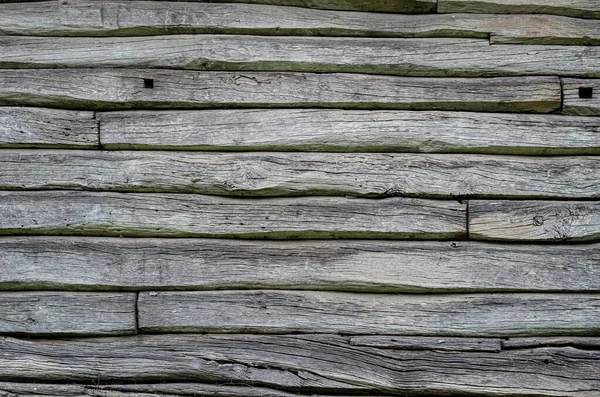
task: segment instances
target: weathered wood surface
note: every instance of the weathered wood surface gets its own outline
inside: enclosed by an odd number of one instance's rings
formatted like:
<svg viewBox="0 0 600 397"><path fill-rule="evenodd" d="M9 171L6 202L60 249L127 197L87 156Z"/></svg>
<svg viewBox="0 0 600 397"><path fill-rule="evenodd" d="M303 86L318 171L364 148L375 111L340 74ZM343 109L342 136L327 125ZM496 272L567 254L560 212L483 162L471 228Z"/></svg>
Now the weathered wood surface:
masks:
<svg viewBox="0 0 600 397"><path fill-rule="evenodd" d="M600 352L567 347L485 352L413 351L377 349L350 345L345 337L333 335L158 335L121 338L101 338L60 341L32 341L9 338L0 339L0 379L15 379L40 382L49 381L89 382L99 378L101 382L197 382L251 385L305 393L365 393L398 394L403 393L456 394L548 396L594 397L600 388ZM152 385L130 385L130 390L151 391ZM165 390L177 388L164 384ZM194 391L194 385L188 385L188 391Z"/></svg>
<svg viewBox="0 0 600 397"><path fill-rule="evenodd" d="M205 70L327 72L353 72L413 76L452 76L475 77L479 76L564 75L583 77L600 77L597 60L600 56L600 46L503 45L491 47L486 39L434 38L430 39L314 37L257 36L243 35L171 35L167 36L118 37L38 37L0 36L0 45L3 49L0 68L124 68L159 68Z"/></svg>
<svg viewBox="0 0 600 397"><path fill-rule="evenodd" d="M502 341L502 349L529 349L543 347L559 347L569 346L582 349L591 349L600 350L600 338L596 337L539 337L537 338L511 338Z"/></svg>
<svg viewBox="0 0 600 397"><path fill-rule="evenodd" d="M553 14L584 18L600 18L600 3L595 0L438 0L438 4L437 11L441 13L487 13L494 14L513 13L536 14Z"/></svg>
<svg viewBox="0 0 600 397"><path fill-rule="evenodd" d="M5 382L0 382L0 397L31 397L36 396L59 397L71 396L74 397L82 397L86 396L85 390L85 386L81 385L63 384L51 384L29 383Z"/></svg>
<svg viewBox="0 0 600 397"><path fill-rule="evenodd" d="M183 239L147 239L64 237L3 237L0 241L0 290L58 289L101 290L187 289L193 290L262 288L386 292L490 292L494 291L581 292L600 292L600 245L572 246L557 246L502 245L469 242L311 241L298 242Z"/></svg>
<svg viewBox="0 0 600 397"><path fill-rule="evenodd" d="M441 198L485 197L508 198L600 198L600 158L592 156L538 158L505 156L422 154L266 153L143 152L133 151L104 152L93 151L8 149L0 152L0 189L22 190L61 189L73 189L134 192L192 193L243 196L343 195L384 197L399 196Z"/></svg>
<svg viewBox="0 0 600 397"><path fill-rule="evenodd" d="M414 15L341 12L266 5L162 2L152 1L115 1L110 3L94 1L76 1L65 4L54 1L31 3L14 3L3 6L3 12L0 16L0 32L11 35L54 36L121 36L212 33L221 34L290 35L397 37L445 37L490 38L492 43L562 44L578 45L600 44L600 21L553 16L461 14L457 15L435 14Z"/></svg>
<svg viewBox="0 0 600 397"><path fill-rule="evenodd" d="M550 242L569 241L595 241L600 240L600 202L534 201L479 201L475 200L469 202L469 236L474 239L493 240L544 241Z"/></svg>
<svg viewBox="0 0 600 397"><path fill-rule="evenodd" d="M570 114L581 116L595 116L600 115L600 79L574 79L562 78L563 90L563 113ZM600 134L598 134L597 140L600 141Z"/></svg>
<svg viewBox="0 0 600 397"><path fill-rule="evenodd" d="M324 110L318 109L229 109L192 111L132 111L97 113L100 124L102 147L108 149L216 150L253 151L394 152L473 153L533 155L575 155L600 154L600 139L598 135L599 117L582 118L560 115L461 112L407 111Z"/></svg>
<svg viewBox="0 0 600 397"><path fill-rule="evenodd" d="M465 351L463 352L472 351L499 352L502 350L502 340L494 338L475 338L453 337L448 338L440 337L407 336L385 335L365 335L363 336L353 336L348 339L350 345L357 346L363 346L386 349L417 350Z"/></svg>
<svg viewBox="0 0 600 397"><path fill-rule="evenodd" d="M70 148L99 148L98 123L94 118L93 112L59 110L55 109L12 107L0 107L0 148L11 147Z"/></svg>
<svg viewBox="0 0 600 397"><path fill-rule="evenodd" d="M163 108L256 107L333 107L379 109L421 109L466 110L505 112L551 112L560 109L561 89L559 79L555 77L453 78L413 78L356 74L331 74L276 72L209 72L127 69L46 69L42 70L0 70L0 104L92 109ZM145 88L145 79L153 81L154 88Z"/></svg>
<svg viewBox="0 0 600 397"><path fill-rule="evenodd" d="M178 237L190 236L201 237L288 238L408 238L447 239L464 237L466 233L466 205L453 201L428 200L403 198L371 199L356 199L325 197L246 199L180 194L138 194L44 191L40 192L0 192L0 234L41 234Z"/></svg>
<svg viewBox="0 0 600 397"><path fill-rule="evenodd" d="M420 336L485 336L592 335L600 330L600 294L475 294L429 295L361 294L340 292L255 290L251 291L232 291L140 292L138 299L138 318L140 330L148 332L204 332L227 333L245 332L268 333L289 333L396 334Z"/></svg>
<svg viewBox="0 0 600 397"><path fill-rule="evenodd" d="M136 295L132 293L48 292L0 292L0 334L49 335L53 336L66 335L113 335L132 334L136 333Z"/></svg>

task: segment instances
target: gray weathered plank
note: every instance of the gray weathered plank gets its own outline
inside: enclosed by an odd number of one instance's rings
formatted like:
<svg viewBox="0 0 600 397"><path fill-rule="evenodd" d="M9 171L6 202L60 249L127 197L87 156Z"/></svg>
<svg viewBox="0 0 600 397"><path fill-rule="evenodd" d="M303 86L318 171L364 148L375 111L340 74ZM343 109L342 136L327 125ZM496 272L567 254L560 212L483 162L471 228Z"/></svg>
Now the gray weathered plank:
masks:
<svg viewBox="0 0 600 397"><path fill-rule="evenodd" d="M472 153L534 155L575 155L600 154L600 140L598 133L600 118L584 118L560 115L460 112L412 111L383 111L308 109L229 109L192 111L132 111L97 113L101 128L102 148L109 149L215 150L258 151L393 152Z"/></svg>
<svg viewBox="0 0 600 397"><path fill-rule="evenodd" d="M500 396L515 395L546 397L595 397L600 387L600 352L561 347L493 352L463 352L386 350L350 345L345 337L333 335L154 335L122 338L100 338L59 341L27 340L0 337L0 379L15 378L24 381L52 381L87 382L99 378L102 383L113 382L198 382L251 385L274 388L293 392L350 394L361 393L401 394L414 393ZM152 392L152 385L132 386L133 390ZM182 387L164 385L165 391ZM195 391L192 383L187 390Z"/></svg>
<svg viewBox="0 0 600 397"><path fill-rule="evenodd" d="M379 109L418 109L469 110L503 112L551 112L559 109L561 102L561 87L558 77L451 78L413 78L356 74L338 74L275 72L206 72L163 70L74 69L0 70L0 104L46 106L68 108L101 109L158 108L263 107L333 107ZM145 88L146 82L152 80L154 88Z"/></svg>
<svg viewBox="0 0 600 397"><path fill-rule="evenodd" d="M13 35L52 36L121 36L208 33L233 34L280 35L356 36L397 37L447 37L490 38L493 43L562 44L600 44L600 21L553 16L461 14L457 15L437 14L412 15L326 11L294 7L248 4L220 4L197 2L115 1L110 3L95 1L75 1L66 4L54 1L48 2L43 1L34 3L14 3L3 6L3 12L0 16L0 32Z"/></svg>
<svg viewBox="0 0 600 397"><path fill-rule="evenodd" d="M105 290L185 289L194 290L262 288L386 292L473 292L514 291L551 292L600 292L600 245L572 246L554 246L504 245L467 242L303 241L298 242L183 239L144 239L73 237L3 237L0 241L0 290L58 289Z"/></svg>
<svg viewBox="0 0 600 397"><path fill-rule="evenodd" d="M7 149L0 152L0 189L22 190L59 189L72 189L132 192L192 193L243 196L344 195L378 197L399 196L441 198L585 198L600 198L600 158L595 156L559 157L547 158L479 155L344 153L237 153L171 152L45 150Z"/></svg>
<svg viewBox="0 0 600 397"><path fill-rule="evenodd" d="M568 336L566 337L555 337L551 338L547 337L529 338L511 338L502 341L502 349L529 349L543 347L571 346L576 348L587 349L593 349L600 350L600 337L576 337Z"/></svg>
<svg viewBox="0 0 600 397"><path fill-rule="evenodd" d="M136 384L114 385L89 386L85 389L88 395L94 397L145 397L152 396L156 397L179 396L225 397L328 397L321 394L317 395L312 393L308 396L297 393L278 390L273 388L259 387L248 385L235 386L219 384L185 383L160 383L158 384ZM336 394L336 397L345 397L341 396Z"/></svg>
<svg viewBox="0 0 600 397"><path fill-rule="evenodd" d="M600 202L532 201L479 201L475 200L469 202L469 236L474 239L493 240L544 241L550 242L567 241L596 241L600 239ZM600 183L596 175L596 186Z"/></svg>
<svg viewBox="0 0 600 397"><path fill-rule="evenodd" d="M418 350L466 351L475 351L498 352L502 350L501 340L494 338L464 338L452 337L448 338L442 337L405 336L387 335L365 335L361 336L353 336L349 338L349 344L356 346L363 346L387 349Z"/></svg>
<svg viewBox="0 0 600 397"><path fill-rule="evenodd" d="M562 78L563 90L563 113L581 116L596 116L600 115L600 79L574 79ZM600 137L595 138L600 142Z"/></svg>
<svg viewBox="0 0 600 397"><path fill-rule="evenodd" d="M0 47L4 48L0 61L0 68L124 68L159 68L205 70L328 72L352 72L414 76L458 76L469 77L486 76L565 75L581 77L600 77L597 60L600 56L600 47L594 46L499 45L490 46L487 39L433 38L368 38L260 36L240 35L171 35L166 36L118 37L40 37L0 36Z"/></svg>
<svg viewBox="0 0 600 397"><path fill-rule="evenodd" d="M39 234L182 237L186 236L268 238L412 238L443 239L464 237L466 230L466 205L453 201L445 201L401 198L375 199L353 199L329 197L246 199L180 194L138 194L43 191L39 192L0 192L0 234Z"/></svg>
<svg viewBox="0 0 600 397"><path fill-rule="evenodd" d="M60 110L56 109L13 107L0 107L0 148L13 147L60 148L99 148L98 122L94 118L93 112Z"/></svg>
<svg viewBox="0 0 600 397"><path fill-rule="evenodd" d="M136 294L129 293L53 292L0 292L0 334L55 335L119 335L136 333Z"/></svg>
<svg viewBox="0 0 600 397"><path fill-rule="evenodd" d="M86 397L85 386L81 385L65 384L51 384L29 383L7 382L0 382L0 396L5 397L31 397L35 396L58 397L65 397L69 396L74 397Z"/></svg>
<svg viewBox="0 0 600 397"><path fill-rule="evenodd" d="M510 13L541 14L553 14L584 18L600 18L600 3L596 0L438 0L438 4L437 11L441 13L489 13L493 14Z"/></svg>
<svg viewBox="0 0 600 397"><path fill-rule="evenodd" d="M365 294L337 292L255 290L245 291L141 292L138 299L138 316L140 330L147 332L205 332L228 333L244 332L269 333L289 333L396 334L422 336L513 336L592 335L600 330L600 294L477 294L469 295Z"/></svg>

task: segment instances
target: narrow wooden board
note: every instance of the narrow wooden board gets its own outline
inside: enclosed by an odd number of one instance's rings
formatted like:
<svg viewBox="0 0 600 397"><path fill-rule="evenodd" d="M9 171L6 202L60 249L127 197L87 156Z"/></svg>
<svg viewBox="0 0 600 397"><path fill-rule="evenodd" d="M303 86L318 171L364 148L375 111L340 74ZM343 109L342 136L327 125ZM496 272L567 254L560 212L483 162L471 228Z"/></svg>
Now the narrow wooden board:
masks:
<svg viewBox="0 0 600 397"><path fill-rule="evenodd" d="M0 152L0 188L13 190L72 189L131 192L192 193L243 196L286 196L311 195L384 197L397 196L440 198L502 198L600 198L600 158L589 156L549 158L476 155L405 154L264 153L144 152L104 152L96 151L8 149Z"/></svg>
<svg viewBox="0 0 600 397"><path fill-rule="evenodd" d="M598 136L599 117L582 118L560 115L419 111L380 111L301 109L252 109L191 111L133 111L98 113L103 149L130 149L254 151L394 152L475 153L533 155L573 155L600 154L600 140Z"/></svg>
<svg viewBox="0 0 600 397"><path fill-rule="evenodd" d="M504 13L543 14L553 14L584 18L600 18L600 4L595 0L438 0L438 4L437 11L441 13L481 13L500 14Z"/></svg>
<svg viewBox="0 0 600 397"><path fill-rule="evenodd" d="M85 390L85 386L81 385L63 384L49 384L31 383L9 382L0 382L0 396L7 397L31 397L35 396L58 397L82 397L86 396Z"/></svg>
<svg viewBox="0 0 600 397"><path fill-rule="evenodd" d="M87 394L92 397L146 397L150 396L157 397L180 396L225 397L328 397L320 394L318 395L311 393L309 396L297 393L278 390L273 388L259 387L248 385L244 385L234 386L222 384L184 383L161 383L157 384L135 384L113 385L87 386L86 390ZM335 397L344 397L336 394ZM354 396L344 396L347 397L356 397Z"/></svg>
<svg viewBox="0 0 600 397"><path fill-rule="evenodd" d="M138 299L138 316L140 330L146 332L287 333L397 334L420 336L512 336L592 335L600 330L600 294L484 294L420 295L364 294L336 292L256 290L248 291L141 292Z"/></svg>
<svg viewBox="0 0 600 397"><path fill-rule="evenodd" d="M94 119L94 112L60 110L56 109L16 107L0 107L0 148L28 147L43 148L99 148L98 121Z"/></svg>
<svg viewBox="0 0 600 397"><path fill-rule="evenodd" d="M538 241L558 242L571 241L595 241L600 240L600 202L530 201L475 201L469 201L469 236L474 239L493 240Z"/></svg>
<svg viewBox="0 0 600 397"><path fill-rule="evenodd" d="M18 334L56 336L73 335L120 335L136 333L136 294L130 293L52 292L0 292L0 334Z"/></svg>
<svg viewBox="0 0 600 397"><path fill-rule="evenodd" d="M558 77L452 78L413 78L356 74L327 74L276 72L207 72L159 70L78 69L46 70L0 70L0 104L92 109L164 108L267 107L325 107L334 108L470 110L503 112L551 112L559 109L561 102L561 87ZM151 82L154 88L145 88Z"/></svg>
<svg viewBox="0 0 600 397"><path fill-rule="evenodd" d="M124 36L182 34L228 34L338 36L401 37L444 37L491 38L492 43L562 44L577 45L589 45L600 44L600 21L553 16L460 14L456 15L438 14L412 15L327 11L295 7L249 4L222 4L197 2L123 1L104 2L92 1L79 1L64 3L42 1L34 3L14 3L3 6L3 12L0 16L0 32L9 35L52 36Z"/></svg>
<svg viewBox="0 0 600 397"><path fill-rule="evenodd" d="M466 233L466 205L453 201L446 201L400 198L376 199L353 199L330 197L277 198L265 199L238 199L210 196L178 194L138 194L43 191L39 192L0 192L0 234L40 234L179 237L189 236L202 237L285 238L408 238L447 239L464 237Z"/></svg>
<svg viewBox="0 0 600 397"><path fill-rule="evenodd" d="M448 338L442 337L405 336L387 335L365 335L363 336L353 336L349 338L349 344L356 346L363 346L387 349L416 350L465 351L501 352L502 348L501 340L494 338L462 338L452 337Z"/></svg>
<svg viewBox="0 0 600 397"><path fill-rule="evenodd" d="M502 341L502 349L529 349L543 347L559 347L569 346L582 349L591 349L600 350L600 337L561 337L547 338L539 337L537 338L511 338Z"/></svg>
<svg viewBox="0 0 600 397"><path fill-rule="evenodd" d="M69 237L3 237L0 241L0 290L148 290L175 290L254 289L259 288L378 292L497 292L501 291L564 292L600 292L600 245L572 246L555 246L505 245L465 242L318 241L281 242L277 241L236 241L216 239L148 239Z"/></svg>
<svg viewBox="0 0 600 397"><path fill-rule="evenodd" d="M15 378L24 381L62 381L90 383L90 379L100 379L101 383L115 382L138 383L128 387L149 393L153 386L139 383L164 382L195 382L250 385L307 394L328 393L335 389L335 394L377 393L386 394L427 393L431 395L476 394L491 396L516 395L546 397L593 397L600 388L600 352L567 347L487 352L462 352L386 350L350 345L345 337L333 335L155 335L120 338L100 338L59 341L27 340L0 337L0 379ZM177 388L164 385L165 391ZM193 391L195 385L191 384L187 390Z"/></svg>
<svg viewBox="0 0 600 397"><path fill-rule="evenodd" d="M487 39L434 38L430 39L314 37L257 36L243 35L171 35L159 36L90 38L84 37L36 37L0 36L0 45L3 49L0 68L160 68L202 70L336 72L387 74L405 76L461 76L466 77L540 75L565 75L581 77L600 77L597 59L600 58L600 46L580 46L512 45L490 46ZM258 82L251 80L251 87Z"/></svg>
<svg viewBox="0 0 600 397"><path fill-rule="evenodd" d="M600 115L600 79L574 79L562 78L563 90L563 113L581 116L595 116ZM600 141L600 137L597 136L596 140Z"/></svg>

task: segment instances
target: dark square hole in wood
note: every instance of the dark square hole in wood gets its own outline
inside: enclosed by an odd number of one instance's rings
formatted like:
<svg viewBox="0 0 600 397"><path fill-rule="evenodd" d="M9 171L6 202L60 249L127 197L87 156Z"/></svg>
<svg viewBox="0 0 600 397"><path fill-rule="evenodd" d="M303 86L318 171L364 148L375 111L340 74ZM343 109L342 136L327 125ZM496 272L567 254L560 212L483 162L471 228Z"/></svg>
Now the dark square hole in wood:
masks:
<svg viewBox="0 0 600 397"><path fill-rule="evenodd" d="M579 98L588 99L592 98L593 96L593 87L579 87Z"/></svg>
<svg viewBox="0 0 600 397"><path fill-rule="evenodd" d="M154 88L154 80L152 79L146 79L145 77L144 82L144 88L150 89Z"/></svg>

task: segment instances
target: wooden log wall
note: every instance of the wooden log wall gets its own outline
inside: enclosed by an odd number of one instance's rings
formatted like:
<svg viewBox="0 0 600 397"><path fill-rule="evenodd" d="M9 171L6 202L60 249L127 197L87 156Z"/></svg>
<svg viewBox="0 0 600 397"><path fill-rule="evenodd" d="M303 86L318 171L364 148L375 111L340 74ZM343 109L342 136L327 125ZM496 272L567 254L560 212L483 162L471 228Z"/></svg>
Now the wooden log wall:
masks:
<svg viewBox="0 0 600 397"><path fill-rule="evenodd" d="M83 0L37 1L0 0L0 396L143 397L223 396L240 397L444 395L546 397L598 397L600 390L600 5L597 0L194 0L183 1Z"/></svg>

